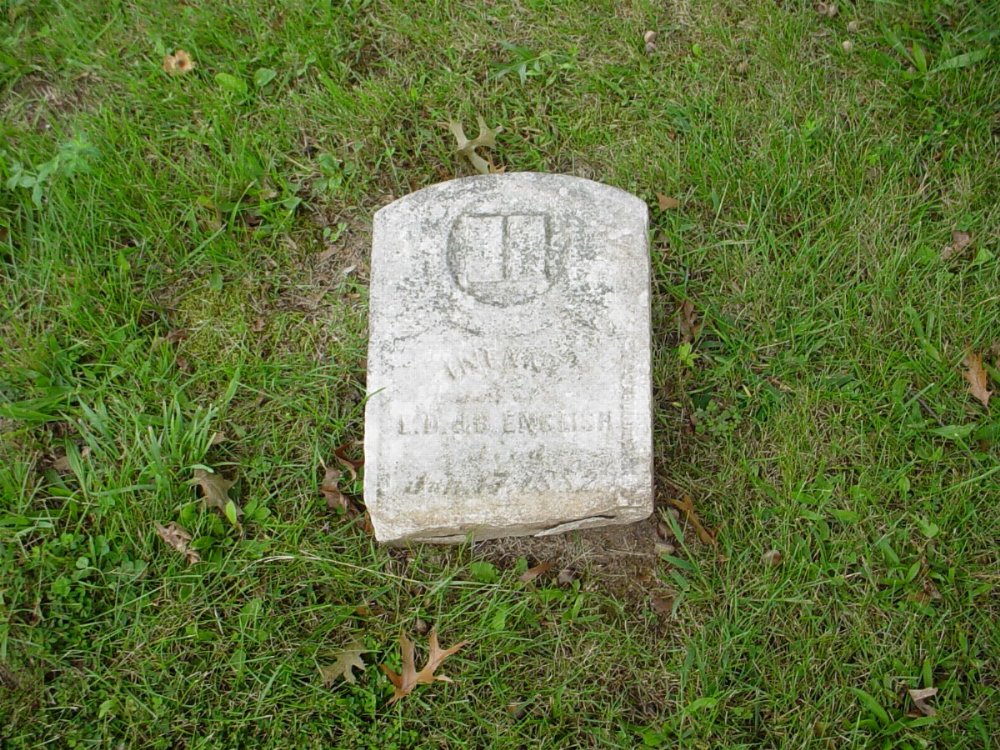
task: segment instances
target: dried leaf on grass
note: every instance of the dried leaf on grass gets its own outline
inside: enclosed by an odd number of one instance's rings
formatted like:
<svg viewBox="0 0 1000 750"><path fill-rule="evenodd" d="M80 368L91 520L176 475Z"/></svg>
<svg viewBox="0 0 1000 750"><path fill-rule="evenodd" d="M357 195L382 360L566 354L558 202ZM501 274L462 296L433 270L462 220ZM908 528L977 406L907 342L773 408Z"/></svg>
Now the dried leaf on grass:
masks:
<svg viewBox="0 0 1000 750"><path fill-rule="evenodd" d="M654 551L657 556L660 557L664 555L674 555L676 552L676 548L674 544L659 539L654 542Z"/></svg>
<svg viewBox="0 0 1000 750"><path fill-rule="evenodd" d="M354 684L356 679L353 673L354 669L364 670L365 664L361 656L366 650L361 642L354 639L344 650L340 651L332 664L320 668L321 675L324 687L331 687L338 678L342 678L347 683Z"/></svg>
<svg viewBox="0 0 1000 750"><path fill-rule="evenodd" d="M184 74L190 72L195 68L195 64L188 52L182 49L177 49L173 55L169 54L164 57L163 64L164 71L172 75Z"/></svg>
<svg viewBox="0 0 1000 750"><path fill-rule="evenodd" d="M674 601L674 597L668 594L652 594L650 598L650 603L654 612L661 617L667 618L671 617Z"/></svg>
<svg viewBox="0 0 1000 750"><path fill-rule="evenodd" d="M219 509L225 513L228 505L233 502L228 493L234 482L218 474L199 469L194 469L193 478L187 483L193 486L197 486L201 491L202 499L207 507ZM242 516L243 512L239 507L235 506L237 516Z"/></svg>
<svg viewBox="0 0 1000 750"><path fill-rule="evenodd" d="M994 392L988 389L989 378L983 364L982 356L974 353L971 349L967 349L965 357L962 362L966 369L963 372L963 376L969 384L969 393L988 409L990 398Z"/></svg>
<svg viewBox="0 0 1000 750"><path fill-rule="evenodd" d="M434 675L435 671L440 668L444 660L455 653L469 642L463 641L448 649L440 649L436 629L432 629L429 636L429 652L426 664L420 671L416 671L414 659L414 646L404 633L400 633L400 641L402 664L402 673L397 674L386 665L381 665L381 669L388 677L394 686L394 694L389 703L389 705L409 695L418 684L432 684L435 680L451 682L445 675Z"/></svg>
<svg viewBox="0 0 1000 750"><path fill-rule="evenodd" d="M678 318L681 337L683 342L690 343L694 341L699 335L704 325L703 321L699 321L692 301L687 299L682 302L678 312Z"/></svg>
<svg viewBox="0 0 1000 750"><path fill-rule="evenodd" d="M762 554L761 561L765 566L776 567L781 564L783 557L781 551L774 549L770 549Z"/></svg>
<svg viewBox="0 0 1000 750"><path fill-rule="evenodd" d="M350 511L350 502L346 495L339 490L339 481L342 475L341 471L333 467L327 467L322 481L320 487L320 491L326 499L328 508L333 509L338 509L346 513Z"/></svg>
<svg viewBox="0 0 1000 750"><path fill-rule="evenodd" d="M936 709L925 702L938 694L938 688L930 687L932 688L914 689L909 689L908 693L916 708L923 716L936 716Z"/></svg>
<svg viewBox="0 0 1000 750"><path fill-rule="evenodd" d="M656 194L658 205L661 210L670 210L678 208L680 205L680 201L673 197L660 193Z"/></svg>
<svg viewBox="0 0 1000 750"><path fill-rule="evenodd" d="M522 719L533 701L529 700L521 702L513 701L507 704L506 710L511 717L515 719Z"/></svg>
<svg viewBox="0 0 1000 750"><path fill-rule="evenodd" d="M364 465L364 458L355 460L351 459L347 456L348 444L343 444L335 449L335 457L340 464L347 470L350 475L352 481L356 480L358 471Z"/></svg>
<svg viewBox="0 0 1000 750"><path fill-rule="evenodd" d="M525 571L519 578L520 581L526 583L535 579L549 571L555 566L555 562L549 561L534 566Z"/></svg>
<svg viewBox="0 0 1000 750"><path fill-rule="evenodd" d="M922 589L911 593L908 597L910 600L926 606L933 602L942 600L943 596L930 578L924 577L922 585Z"/></svg>
<svg viewBox="0 0 1000 750"><path fill-rule="evenodd" d="M941 253L941 259L946 260L963 252L971 243L971 237L968 233L959 231L953 231L951 243L945 246Z"/></svg>
<svg viewBox="0 0 1000 750"><path fill-rule="evenodd" d="M356 499L340 489L340 481L345 474L342 470L332 467L327 467L322 481L320 485L320 492L326 499L328 508L342 512L350 519L361 519L360 524L363 531L371 536L374 532L369 515ZM347 445L342 445L335 450L335 457L337 461L348 473L352 482L356 481L359 469L363 466L363 459L355 460L348 458L346 453Z"/></svg>
<svg viewBox="0 0 1000 750"><path fill-rule="evenodd" d="M456 151L466 157L479 174L489 174L492 166L475 151L480 147L492 147L496 145L496 135L502 131L502 126L492 129L487 126L485 121L481 116L477 116L477 121L479 128L479 134L476 138L471 140L465 135L463 126L460 121L449 121L447 126L456 139L457 143Z"/></svg>
<svg viewBox="0 0 1000 750"><path fill-rule="evenodd" d="M178 552L184 555L189 565L200 561L200 557L197 552L189 547L192 537L190 533L174 522L170 522L166 527L158 523L155 524L157 533L166 544Z"/></svg>
<svg viewBox="0 0 1000 750"><path fill-rule="evenodd" d="M57 473L64 474L70 472L72 468L70 461L69 454L64 454L56 456L52 462L52 467ZM79 451L79 455L81 459L85 459L89 457L91 450L90 446L83 446Z"/></svg>
<svg viewBox="0 0 1000 750"><path fill-rule="evenodd" d="M670 504L683 513L686 519L694 528L700 540L704 543L717 547L716 534L705 527L700 520L694 508L690 495L686 494L681 499L673 498L669 500Z"/></svg>

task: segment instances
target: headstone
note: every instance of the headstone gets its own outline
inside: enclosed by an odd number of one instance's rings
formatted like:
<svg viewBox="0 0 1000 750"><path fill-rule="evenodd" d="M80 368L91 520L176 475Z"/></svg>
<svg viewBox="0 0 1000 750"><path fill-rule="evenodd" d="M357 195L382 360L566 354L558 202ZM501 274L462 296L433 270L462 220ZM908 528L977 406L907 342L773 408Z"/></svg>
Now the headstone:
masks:
<svg viewBox="0 0 1000 750"><path fill-rule="evenodd" d="M504 536L552 534L579 528L640 520L652 512L651 384L647 208L643 201L619 189L563 174L516 173L456 179L415 192L379 210L374 217L365 442L366 468L364 494L378 541L454 542Z"/></svg>

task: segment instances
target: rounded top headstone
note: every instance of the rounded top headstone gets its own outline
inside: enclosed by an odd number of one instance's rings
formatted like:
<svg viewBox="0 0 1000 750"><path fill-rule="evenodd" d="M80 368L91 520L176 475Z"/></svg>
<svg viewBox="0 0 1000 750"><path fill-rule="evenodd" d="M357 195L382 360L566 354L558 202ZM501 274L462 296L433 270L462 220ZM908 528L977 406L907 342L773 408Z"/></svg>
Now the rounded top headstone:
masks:
<svg viewBox="0 0 1000 750"><path fill-rule="evenodd" d="M415 539L441 541L544 532L639 519L652 508L647 209L643 201L617 188L565 174L515 173L464 178L438 184L405 196L375 213L370 300L365 496L380 541Z"/></svg>

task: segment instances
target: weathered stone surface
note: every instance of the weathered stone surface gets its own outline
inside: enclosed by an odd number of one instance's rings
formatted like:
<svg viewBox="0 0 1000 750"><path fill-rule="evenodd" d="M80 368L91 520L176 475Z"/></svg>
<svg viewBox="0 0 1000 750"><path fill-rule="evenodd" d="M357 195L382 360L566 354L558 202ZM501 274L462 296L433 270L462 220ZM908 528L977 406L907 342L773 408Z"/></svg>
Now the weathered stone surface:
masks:
<svg viewBox="0 0 1000 750"><path fill-rule="evenodd" d="M553 174L517 173L471 177L438 184L400 199L375 214L371 271L365 497L378 540L461 541L471 534L476 538L550 533L643 519L652 511L651 389L647 209L641 200L621 190L580 178Z"/></svg>

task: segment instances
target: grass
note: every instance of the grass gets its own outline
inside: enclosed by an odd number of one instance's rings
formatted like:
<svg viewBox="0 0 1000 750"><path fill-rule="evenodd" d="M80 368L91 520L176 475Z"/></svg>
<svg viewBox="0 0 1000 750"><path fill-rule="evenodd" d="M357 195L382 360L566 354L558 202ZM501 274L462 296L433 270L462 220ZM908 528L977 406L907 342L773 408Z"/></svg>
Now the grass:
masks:
<svg viewBox="0 0 1000 750"><path fill-rule="evenodd" d="M997 6L981 2L845 3L828 19L803 2L323 3L11 2L0 5L0 281L0 743L5 747L521 747L989 747L1000 731L997 688L1000 460L996 411L969 398L960 363L968 346L985 355L995 390L1000 376L990 348L1000 336ZM364 390L367 250L372 212L411 190L466 173L441 122L460 116L470 131L477 113L504 129L491 157L508 170L569 172L619 186L649 200L652 226L657 482L663 500L689 492L704 522L719 529L718 555L683 528L677 551L621 590L580 558L570 580L517 581L522 568L486 547L384 549L326 505L317 488L337 446L361 440ZM436 624L444 644L472 641L445 665L455 684L424 687L390 707L391 685L376 665L399 667L398 632L418 630ZM238 480L231 493L245 512L240 529L199 502L188 480L199 465ZM356 684L323 685L318 671L356 636L370 652ZM191 567L157 538L154 524L173 521L192 531L202 562ZM681 351L675 312L690 299L705 325L690 350ZM916 716L907 688L938 687L935 717ZM195 71L168 77L161 59L179 47L192 53ZM970 247L943 259L955 230L970 234ZM660 32L652 55L643 51L644 30ZM659 210L655 194L677 197L679 208Z"/></svg>

